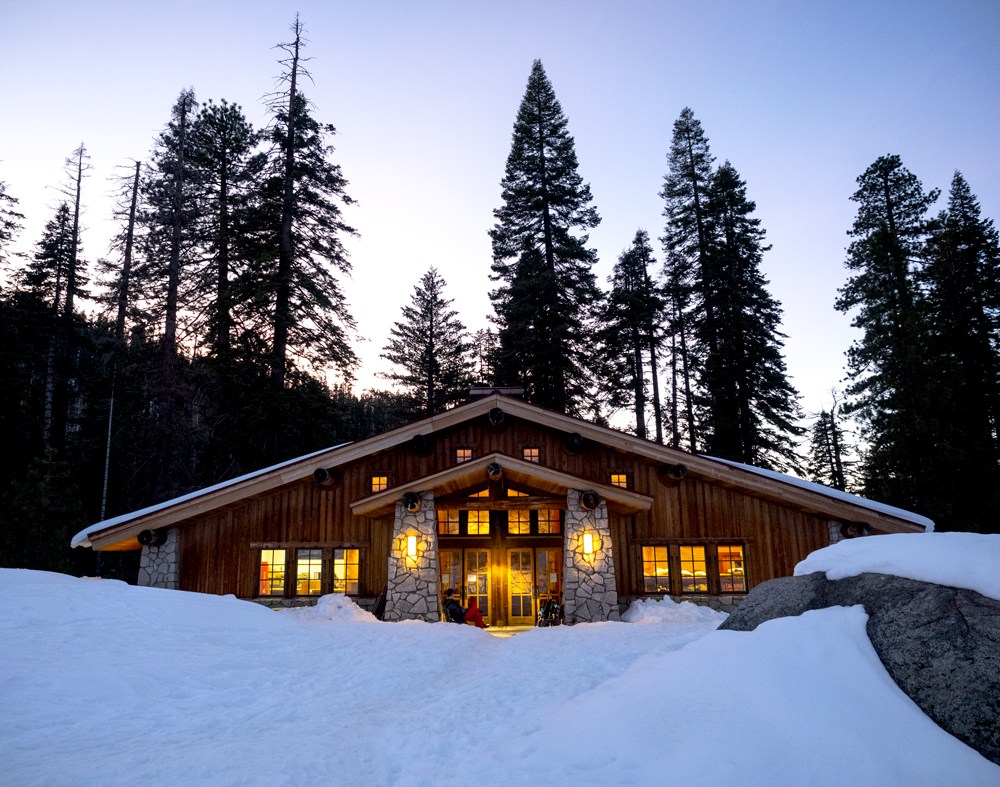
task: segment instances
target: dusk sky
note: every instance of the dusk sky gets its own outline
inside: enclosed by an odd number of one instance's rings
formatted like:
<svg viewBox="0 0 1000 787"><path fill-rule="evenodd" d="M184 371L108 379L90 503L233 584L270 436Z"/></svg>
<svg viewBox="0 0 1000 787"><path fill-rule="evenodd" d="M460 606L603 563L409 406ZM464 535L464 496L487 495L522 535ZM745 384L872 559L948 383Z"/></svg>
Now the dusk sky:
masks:
<svg viewBox="0 0 1000 787"><path fill-rule="evenodd" d="M673 122L686 105L703 124L717 164L729 159L745 180L772 247L762 267L783 307L788 369L809 413L828 405L830 388L841 387L851 320L833 309L837 289L846 282L845 249L854 215L855 178L880 155L896 153L926 187L947 191L953 172L962 171L989 218L1000 219L1000 1L917 2L440 2L74 2L4 0L0 6L3 123L0 127L0 177L27 217L18 248L30 251L56 204L64 159L83 141L94 166L84 191L86 260L108 255L110 178L122 164L146 158L181 88L193 87L200 101L225 99L241 104L255 126L267 122L261 99L280 71L274 44L286 40L296 10L305 24L313 83L304 86L318 120L337 126L336 155L357 204L344 214L361 236L347 241L354 270L345 288L363 340L356 345L364 361L357 388L386 387L378 354L421 274L436 265L464 323L473 330L488 325L491 251L489 239L514 120L534 58L541 59L575 137L580 172L604 221L591 235L601 285L638 228L647 229L662 262L658 238L663 232L661 188Z"/></svg>

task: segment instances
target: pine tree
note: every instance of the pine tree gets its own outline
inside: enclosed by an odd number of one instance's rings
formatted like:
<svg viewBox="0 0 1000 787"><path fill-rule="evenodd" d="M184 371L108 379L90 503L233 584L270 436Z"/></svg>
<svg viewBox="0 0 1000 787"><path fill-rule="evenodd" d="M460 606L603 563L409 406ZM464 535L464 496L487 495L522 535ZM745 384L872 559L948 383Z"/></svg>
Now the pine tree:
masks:
<svg viewBox="0 0 1000 787"><path fill-rule="evenodd" d="M490 233L493 251L492 279L501 283L492 293L500 344L497 374L502 384L523 384L527 399L561 412L579 412L586 402L595 353L590 322L601 296L591 269L595 261L595 253L586 247L588 231L601 221L591 202L591 191L579 175L574 140L568 133L566 119L540 61L535 60L515 123L511 148L501 186L503 205L494 211L496 223Z"/></svg>
<svg viewBox="0 0 1000 787"><path fill-rule="evenodd" d="M6 192L6 183L0 180L0 267L7 264L6 248L16 238L22 227L21 222L25 217L16 210L19 200Z"/></svg>
<svg viewBox="0 0 1000 787"><path fill-rule="evenodd" d="M197 232L201 258L191 284L200 307L197 311L207 319L207 342L213 354L225 363L230 359L238 307L250 297L239 291L250 287L248 268L261 253L259 246L258 213L255 209L254 196L264 162L263 154L254 153L259 137L245 117L240 106L223 101L217 105L212 100L202 107L191 128L191 167L197 174L201 207ZM245 316L252 321L255 316L252 311Z"/></svg>
<svg viewBox="0 0 1000 787"><path fill-rule="evenodd" d="M191 127L194 120L197 104L193 90L184 89L171 109L171 119L158 137L151 164L143 183L141 223L144 231L142 241L143 262L134 269L134 279L140 304L149 321L160 324L164 384L169 388L177 360L179 331L186 334L188 327L181 324L187 304L182 299L186 294L187 272L196 260L196 224L199 213L198 185L191 162L192 148Z"/></svg>
<svg viewBox="0 0 1000 787"><path fill-rule="evenodd" d="M1000 377L1000 242L992 221L982 218L979 203L962 174L954 173L947 207L933 223L922 280L926 286L934 356L939 356L942 373L937 382L944 392L936 397L943 433L935 451L945 453L946 462L940 471L948 480L940 486L948 490L951 499L948 524L961 528L995 532L1000 511Z"/></svg>
<svg viewBox="0 0 1000 787"><path fill-rule="evenodd" d="M636 436L646 439L646 404L650 387L652 392L653 419L657 442L663 443L662 416L660 404L657 353L662 340L657 329L663 322L665 307L665 295L649 276L649 267L654 261L648 235L644 230L638 230L630 247L621 254L609 280L611 284L600 335L604 354L610 366L602 376L612 395L612 405L618 407L630 404L635 411Z"/></svg>
<svg viewBox="0 0 1000 787"><path fill-rule="evenodd" d="M798 464L794 441L803 431L795 423L800 416L796 392L788 379L782 351L784 335L780 332L781 306L769 293L760 267L764 253L771 247L764 245L765 232L760 226L760 219L752 217L757 205L746 197L746 184L728 160L715 172L706 191L704 204L707 253L700 268L702 302L694 323L694 332L705 352L700 382L706 394L705 431L706 451L718 456L771 469L795 469Z"/></svg>
<svg viewBox="0 0 1000 787"><path fill-rule="evenodd" d="M473 373L472 347L465 328L451 306L453 301L444 297L445 282L433 266L414 288L412 304L402 307L402 319L394 324L390 331L390 340L383 349L382 357L394 364L399 369L385 376L402 387L414 403L414 414L431 415L464 400L467 396Z"/></svg>
<svg viewBox="0 0 1000 787"><path fill-rule="evenodd" d="M878 158L857 180L859 188L852 197L858 206L846 263L853 275L840 291L836 309L853 313L852 325L863 332L848 351L849 399L847 411L856 416L869 448L863 469L865 493L876 499L936 515L934 448L939 436L937 403L933 386L940 377L930 346L926 303L917 285L916 274L923 254L928 225L926 215L939 192L925 192L919 180L903 166L899 156L891 155Z"/></svg>
<svg viewBox="0 0 1000 787"><path fill-rule="evenodd" d="M848 490L848 474L854 463L850 458L852 449L846 440L846 433L839 421L836 399L831 408L820 412L810 431L808 451L807 471L810 479L842 491Z"/></svg>
<svg viewBox="0 0 1000 787"><path fill-rule="evenodd" d="M665 255L664 276L666 283L670 316L668 327L670 333L673 445L679 447L681 421L685 423L689 450L698 451L698 404L697 379L701 357L715 349L715 338L704 329L700 340L705 346L696 346L692 330L696 308L706 303L705 268L709 249L705 200L712 174L712 157L704 130L689 108L685 107L674 125L668 160L669 169L660 193L665 202L663 214L666 219L665 233L661 238ZM713 328L717 321L709 314L704 326Z"/></svg>
<svg viewBox="0 0 1000 787"><path fill-rule="evenodd" d="M336 131L332 125L319 123L311 116L309 104L298 86L301 78L308 75L304 68L302 26L297 17L292 27L293 41L277 45L286 55L281 81L285 88L271 96L269 104L273 117L270 132L272 146L264 192L271 211L271 241L279 253L263 279L270 283L273 318L271 385L276 392L284 389L291 356L303 357L318 367L334 367L349 381L357 361L349 340L356 326L335 273L350 273L350 264L341 237L357 234L342 218L341 205L352 205L340 167L331 161L332 147L327 141Z"/></svg>

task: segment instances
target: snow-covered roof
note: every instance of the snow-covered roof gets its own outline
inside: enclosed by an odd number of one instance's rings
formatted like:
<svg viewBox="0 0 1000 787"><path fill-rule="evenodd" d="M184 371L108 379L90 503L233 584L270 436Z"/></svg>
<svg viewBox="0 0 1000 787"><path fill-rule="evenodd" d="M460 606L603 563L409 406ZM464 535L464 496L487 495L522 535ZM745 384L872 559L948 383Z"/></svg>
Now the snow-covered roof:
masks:
<svg viewBox="0 0 1000 787"><path fill-rule="evenodd" d="M774 471L716 457L706 456L704 457L758 475L785 483L883 514L895 517L924 527L927 533L933 532L935 527L933 520L912 512L855 495L817 483Z"/></svg>
<svg viewBox="0 0 1000 787"><path fill-rule="evenodd" d="M139 510L126 513L88 526L76 534L71 541L71 547L91 547L89 536L93 533L160 511L239 484L305 460L350 444L344 443L301 456L218 483Z"/></svg>

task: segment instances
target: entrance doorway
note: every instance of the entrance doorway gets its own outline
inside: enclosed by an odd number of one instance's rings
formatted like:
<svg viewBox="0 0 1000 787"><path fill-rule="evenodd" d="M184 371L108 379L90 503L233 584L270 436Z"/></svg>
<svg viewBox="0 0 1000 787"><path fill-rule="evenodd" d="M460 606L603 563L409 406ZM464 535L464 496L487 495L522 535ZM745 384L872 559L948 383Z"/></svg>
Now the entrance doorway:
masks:
<svg viewBox="0 0 1000 787"><path fill-rule="evenodd" d="M441 590L453 589L461 604L467 607L471 599L475 597L487 623L497 626L534 625L540 606L552 599L561 604L562 582L562 533L561 512L554 507L542 509L510 505L509 500L518 493L508 492L507 505L500 509L481 503L482 493L466 497L454 508L438 506L438 535Z"/></svg>
<svg viewBox="0 0 1000 787"><path fill-rule="evenodd" d="M562 548L521 546L502 549L475 547L462 549L442 548L439 552L442 591L452 588L462 605L467 607L471 598L475 597L485 619L493 625L534 625L540 607L550 600L561 602ZM498 567L494 561L494 555L501 559Z"/></svg>

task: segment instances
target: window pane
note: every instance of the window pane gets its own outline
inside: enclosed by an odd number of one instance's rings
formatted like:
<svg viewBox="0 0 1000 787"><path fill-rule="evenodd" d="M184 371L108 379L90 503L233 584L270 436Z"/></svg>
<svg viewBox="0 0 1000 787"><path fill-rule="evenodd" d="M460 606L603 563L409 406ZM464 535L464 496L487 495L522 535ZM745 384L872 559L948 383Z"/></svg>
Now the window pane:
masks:
<svg viewBox="0 0 1000 787"><path fill-rule="evenodd" d="M371 478L371 490L373 493L383 491L388 488L388 477L384 475L373 475Z"/></svg>
<svg viewBox="0 0 1000 787"><path fill-rule="evenodd" d="M485 510L473 510L468 512L468 535L489 535L489 511Z"/></svg>
<svg viewBox="0 0 1000 787"><path fill-rule="evenodd" d="M540 448L534 447L528 447L523 449L523 459L529 462L538 463L540 460Z"/></svg>
<svg viewBox="0 0 1000 787"><path fill-rule="evenodd" d="M610 479L611 485L622 488L627 488L627 475L623 473L612 473Z"/></svg>
<svg viewBox="0 0 1000 787"><path fill-rule="evenodd" d="M560 531L560 514L559 510L540 510L538 513L538 533L542 535L549 534L558 534Z"/></svg>
<svg viewBox="0 0 1000 787"><path fill-rule="evenodd" d="M455 460L456 464L467 462L471 460L473 456L473 452L471 448L459 448L455 450Z"/></svg>
<svg viewBox="0 0 1000 787"><path fill-rule="evenodd" d="M285 549L262 549L260 559L259 594L264 596L283 595L284 591L285 565Z"/></svg>
<svg viewBox="0 0 1000 787"><path fill-rule="evenodd" d="M669 593L670 589L669 576L669 563L667 546L642 546L644 592L651 593Z"/></svg>
<svg viewBox="0 0 1000 787"><path fill-rule="evenodd" d="M508 532L512 535L523 535L530 534L530 511L524 510L512 511L508 512Z"/></svg>
<svg viewBox="0 0 1000 787"><path fill-rule="evenodd" d="M459 528L460 522L458 510L437 510L438 528L439 535L458 535L460 531Z"/></svg>
<svg viewBox="0 0 1000 787"><path fill-rule="evenodd" d="M746 584L743 547L739 545L720 545L718 549L720 581L720 592L728 592L741 593L746 592Z"/></svg>
<svg viewBox="0 0 1000 787"><path fill-rule="evenodd" d="M680 546L681 581L681 593L704 593L708 591L705 552L705 546Z"/></svg>
<svg viewBox="0 0 1000 787"><path fill-rule="evenodd" d="M322 550L318 548L296 550L296 595L304 596L309 595L317 595L321 594L322 576Z"/></svg>
<svg viewBox="0 0 1000 787"><path fill-rule="evenodd" d="M359 591L359 549L338 548L333 550L333 592L351 595L357 595Z"/></svg>

